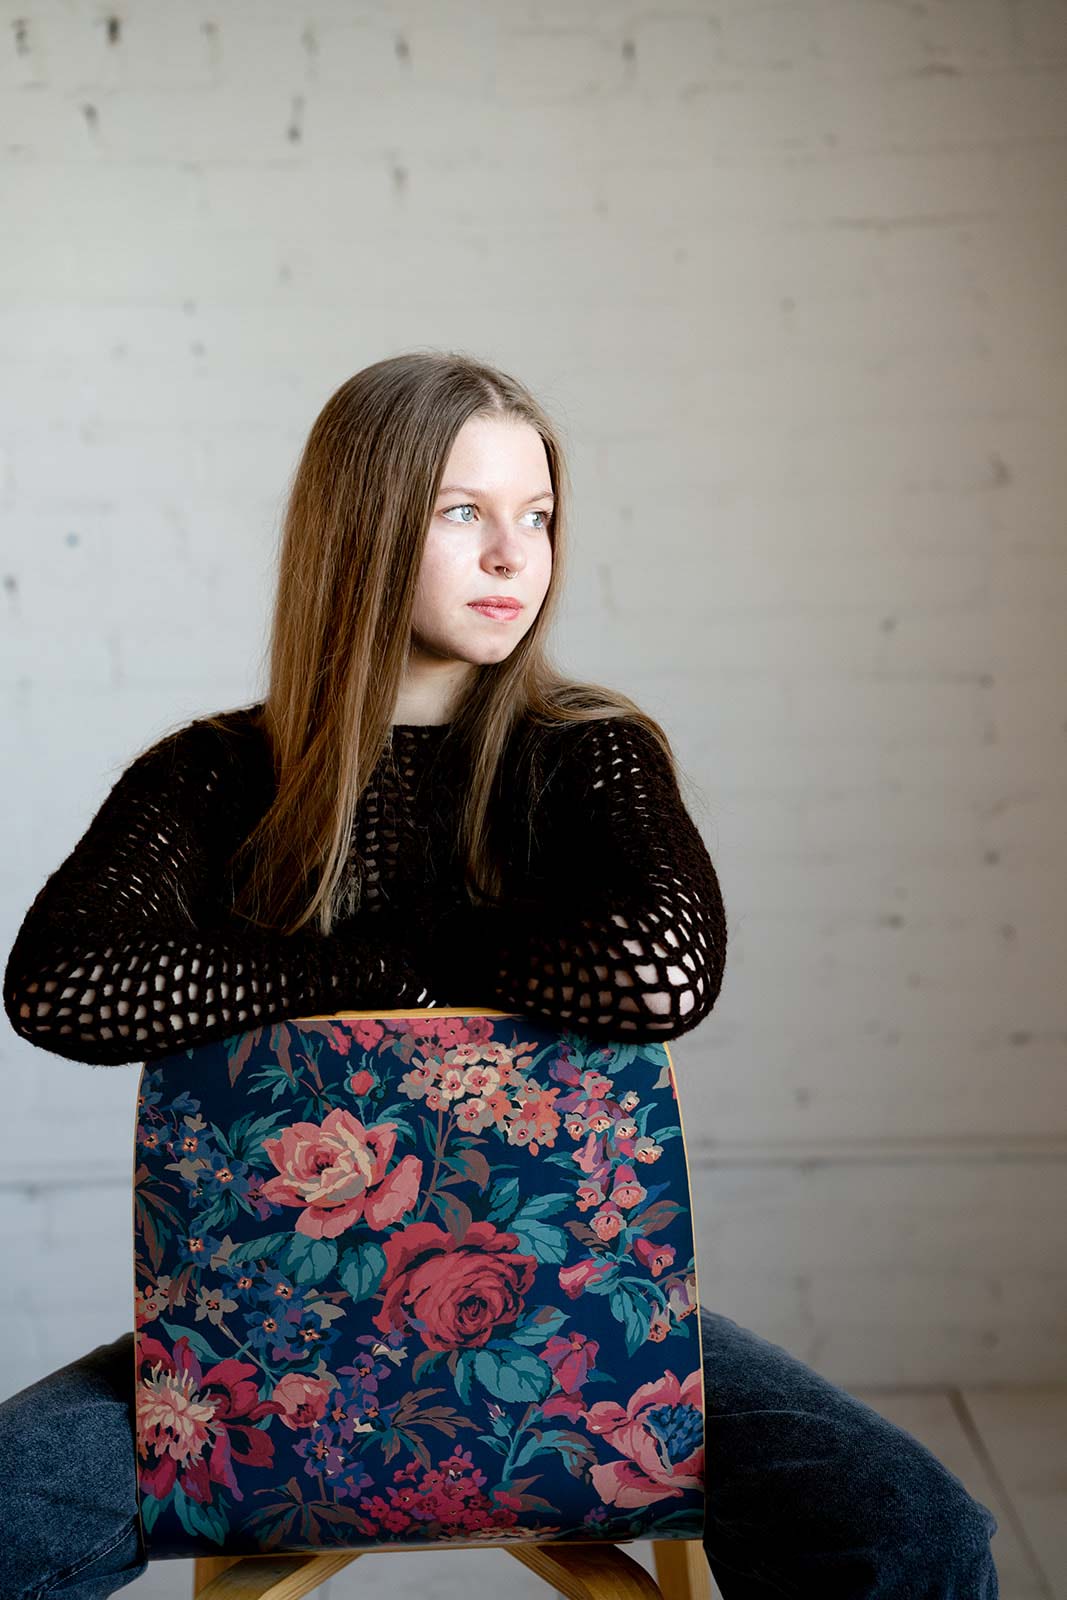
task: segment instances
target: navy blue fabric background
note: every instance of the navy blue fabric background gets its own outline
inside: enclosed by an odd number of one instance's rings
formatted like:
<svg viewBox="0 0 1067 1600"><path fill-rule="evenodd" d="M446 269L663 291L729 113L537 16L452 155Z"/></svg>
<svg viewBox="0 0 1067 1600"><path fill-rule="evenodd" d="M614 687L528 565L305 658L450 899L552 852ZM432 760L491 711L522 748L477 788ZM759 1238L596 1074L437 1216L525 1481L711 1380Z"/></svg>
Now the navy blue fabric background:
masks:
<svg viewBox="0 0 1067 1600"><path fill-rule="evenodd" d="M281 1022L145 1064L138 1102L134 1215L139 1502L149 1558L562 1538L700 1538L703 1526L703 1406L689 1182L670 1056L664 1043L601 1044L512 1014L428 1011Z"/></svg>

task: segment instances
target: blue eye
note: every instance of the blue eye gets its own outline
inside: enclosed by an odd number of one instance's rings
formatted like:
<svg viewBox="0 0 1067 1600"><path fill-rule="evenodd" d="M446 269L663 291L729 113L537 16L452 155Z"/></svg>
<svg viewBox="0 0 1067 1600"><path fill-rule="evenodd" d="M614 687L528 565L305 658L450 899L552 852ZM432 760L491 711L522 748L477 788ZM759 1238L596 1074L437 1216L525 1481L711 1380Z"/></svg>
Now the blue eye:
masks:
<svg viewBox="0 0 1067 1600"><path fill-rule="evenodd" d="M542 531L547 528L551 513L540 508L532 510L529 514L540 517L544 519L534 531ZM445 509L441 514L448 517L452 511L474 510L475 506L471 502ZM470 525L470 519L460 519L465 525Z"/></svg>

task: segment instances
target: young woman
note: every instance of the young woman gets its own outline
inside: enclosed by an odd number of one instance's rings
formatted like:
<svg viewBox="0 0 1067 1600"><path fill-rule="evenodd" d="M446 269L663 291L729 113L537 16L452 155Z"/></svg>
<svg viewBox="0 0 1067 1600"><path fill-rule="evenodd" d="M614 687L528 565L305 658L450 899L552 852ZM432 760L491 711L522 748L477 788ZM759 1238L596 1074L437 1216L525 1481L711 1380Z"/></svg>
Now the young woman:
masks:
<svg viewBox="0 0 1067 1600"><path fill-rule="evenodd" d="M351 1008L482 1004L522 1012L604 1039L676 1039L710 1014L722 984L727 930L716 871L680 796L670 745L660 726L623 694L568 679L550 664L546 640L562 594L568 491L561 441L537 401L512 377L460 355L416 353L376 363L341 385L314 422L295 477L285 520L265 700L182 726L131 761L67 860L49 877L26 914L4 971L4 1005L15 1031L42 1048L83 1063L133 1063L288 1016ZM994 1600L998 1585L989 1545L997 1521L918 1440L724 1314L701 1308L709 1442L707 1558L725 1600L784 1594ZM0 1403L0 1591L6 1600L96 1600L133 1581L146 1567L136 1514L130 1331Z"/></svg>

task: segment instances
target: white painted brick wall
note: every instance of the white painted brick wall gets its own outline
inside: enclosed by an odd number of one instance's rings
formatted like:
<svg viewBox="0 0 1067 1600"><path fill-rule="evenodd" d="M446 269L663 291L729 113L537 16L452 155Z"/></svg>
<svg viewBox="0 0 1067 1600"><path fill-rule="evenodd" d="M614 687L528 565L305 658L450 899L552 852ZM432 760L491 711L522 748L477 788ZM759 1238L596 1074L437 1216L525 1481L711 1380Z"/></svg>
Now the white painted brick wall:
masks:
<svg viewBox="0 0 1067 1600"><path fill-rule="evenodd" d="M576 673L619 684L667 723L690 784L686 794L720 870L732 931L726 986L712 1019L675 1046L699 1180L704 1300L846 1383L1055 1381L1067 1370L1063 1231L1067 1145L1063 806L1067 783L1064 284L1067 279L1067 7L1055 0L799 0L621 8L604 0L525 5L222 2L209 9L126 5L111 43L104 9L56 0L4 1L0 63L0 269L3 759L8 799L0 926L5 951L36 888L68 851L131 754L176 720L253 697L266 622L273 538L287 479L315 413L343 377L382 355L422 345L471 349L526 378L561 420L573 451L577 542L561 656ZM128 1326L130 1133L137 1069L89 1069L32 1050L4 1028L0 1188L5 1277L0 1392L7 1393Z"/></svg>

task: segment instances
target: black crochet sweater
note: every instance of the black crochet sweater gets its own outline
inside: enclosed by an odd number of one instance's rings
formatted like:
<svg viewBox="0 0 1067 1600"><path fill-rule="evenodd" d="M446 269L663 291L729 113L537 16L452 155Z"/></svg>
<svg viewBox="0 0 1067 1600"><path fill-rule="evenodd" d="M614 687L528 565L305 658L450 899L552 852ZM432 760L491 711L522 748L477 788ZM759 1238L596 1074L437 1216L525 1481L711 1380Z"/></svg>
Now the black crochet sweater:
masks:
<svg viewBox="0 0 1067 1600"><path fill-rule="evenodd" d="M398 725L359 806L353 841L367 868L363 903L331 932L267 933L235 918L226 860L270 802L274 780L266 738L254 722L261 702L226 714L226 733L197 719L129 763L67 859L48 877L23 919L5 969L4 1008L17 1033L46 1050L84 1063L129 1063L157 1057L280 1019L352 1009L479 1005L522 1013L600 1040L668 1040L696 1027L708 1014L721 990L727 929L716 871L659 746L639 724L617 718L522 735L527 752L539 740L537 765L503 764L493 827L502 827L507 869L507 907L473 907L466 898L455 844L462 784L447 735L449 725Z"/></svg>

